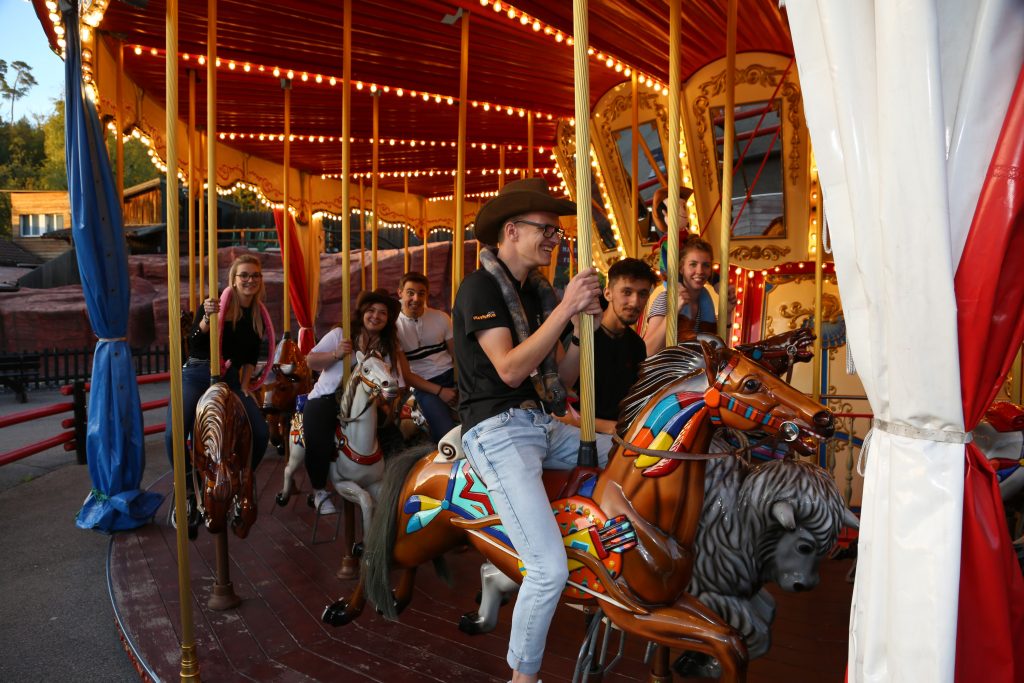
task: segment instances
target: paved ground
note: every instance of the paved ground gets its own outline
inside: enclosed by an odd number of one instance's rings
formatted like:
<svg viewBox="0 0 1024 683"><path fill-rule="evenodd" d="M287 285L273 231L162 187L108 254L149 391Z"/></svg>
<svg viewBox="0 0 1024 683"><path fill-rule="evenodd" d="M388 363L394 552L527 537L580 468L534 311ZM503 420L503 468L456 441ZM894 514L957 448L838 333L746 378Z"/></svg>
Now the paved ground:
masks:
<svg viewBox="0 0 1024 683"><path fill-rule="evenodd" d="M75 454L58 447L0 468L0 536L3 540L0 571L0 681L22 682L47 681L131 681L139 679L120 643L107 590L106 562L110 536L76 528L74 518L91 487L87 466L76 465ZM59 422L70 415L64 414L0 430L0 453L63 432ZM19 404L10 392L0 392L0 416L70 400L52 389L30 392L28 404ZM168 472L162 433L148 437L145 443L147 460L142 487ZM140 386L142 402L168 396L167 384ZM144 413L146 425L164 422L163 409ZM165 507L158 511L158 520L163 518Z"/></svg>

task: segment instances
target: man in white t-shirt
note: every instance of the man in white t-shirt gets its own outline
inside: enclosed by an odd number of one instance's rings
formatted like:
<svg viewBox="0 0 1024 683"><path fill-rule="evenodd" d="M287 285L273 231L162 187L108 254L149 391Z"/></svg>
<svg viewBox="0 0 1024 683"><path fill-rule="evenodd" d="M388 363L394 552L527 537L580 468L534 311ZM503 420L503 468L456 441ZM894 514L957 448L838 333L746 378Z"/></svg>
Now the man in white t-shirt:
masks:
<svg viewBox="0 0 1024 683"><path fill-rule="evenodd" d="M458 395L455 382L453 337L451 320L444 312L428 307L429 282L425 275L410 271L400 278L398 292L401 308L397 323L399 342L409 362L411 373L407 379L427 423L431 439L436 442L456 425L451 409L457 405Z"/></svg>

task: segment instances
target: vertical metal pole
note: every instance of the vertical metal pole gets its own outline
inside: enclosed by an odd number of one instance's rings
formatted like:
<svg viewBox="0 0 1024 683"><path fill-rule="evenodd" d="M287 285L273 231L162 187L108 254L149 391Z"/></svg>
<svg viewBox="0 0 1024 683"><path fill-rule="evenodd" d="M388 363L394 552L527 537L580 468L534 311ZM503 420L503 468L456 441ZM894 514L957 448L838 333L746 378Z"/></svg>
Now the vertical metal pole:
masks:
<svg viewBox="0 0 1024 683"><path fill-rule="evenodd" d="M681 0L669 0L670 24L669 51L669 109L668 152L665 158L665 163L668 171L667 206L667 253L666 276L667 306L665 331L666 337L666 347L676 346L678 338L678 307L679 213L678 208L681 170L679 161L680 103L681 80L680 71L681 47Z"/></svg>
<svg viewBox="0 0 1024 683"><path fill-rule="evenodd" d="M408 222L403 232L403 273L408 273L410 269L410 257L409 234L412 221L409 211L409 199L408 176L404 177L404 216Z"/></svg>
<svg viewBox="0 0 1024 683"><path fill-rule="evenodd" d="M451 304L454 308L455 297L464 272L464 229L465 221L464 208L466 161L466 150L468 73L469 63L469 34L470 12L463 12L461 23L461 50L458 119L457 158L456 178L454 198L455 206L455 222L452 241Z"/></svg>
<svg viewBox="0 0 1024 683"><path fill-rule="evenodd" d="M532 177L535 175L534 144L534 124L532 112L527 112L527 140L528 144L527 153L527 177Z"/></svg>
<svg viewBox="0 0 1024 683"><path fill-rule="evenodd" d="M729 248L731 236L734 147L735 141L735 92L737 9L737 0L728 0L727 31L726 93L723 154L722 196L721 203L720 268L718 319L718 334L727 345L731 344L729 308L728 310L729 262Z"/></svg>
<svg viewBox="0 0 1024 683"><path fill-rule="evenodd" d="M206 210L203 202L205 195L204 186L207 174L202 160L205 155L205 146L206 138L205 133L200 132L197 141L197 169L198 173L197 178L198 191L197 204L198 226L197 236L198 240L198 276L197 291L200 302L206 298L205 289L206 276L205 265L207 235L206 224Z"/></svg>
<svg viewBox="0 0 1024 683"><path fill-rule="evenodd" d="M505 162L506 152L505 145L499 145L499 163L498 186L499 191L503 188L505 180L506 168L505 169L506 160Z"/></svg>
<svg viewBox="0 0 1024 683"><path fill-rule="evenodd" d="M359 181L359 193L358 202L359 216L358 220L360 239L360 283L361 291L366 289L365 256L366 226L366 215L364 199L364 183L362 177Z"/></svg>
<svg viewBox="0 0 1024 683"><path fill-rule="evenodd" d="M352 18L352 0L343 0L343 91L342 114L342 204L343 210L342 233L342 322L344 337L351 340L351 195L350 175L351 167L351 64L352 42L351 28ZM347 385L349 374L349 363L345 362L344 381Z"/></svg>
<svg viewBox="0 0 1024 683"><path fill-rule="evenodd" d="M187 180L188 214L187 218L188 230L188 266L189 288L189 311L197 311L196 268L196 209L195 186L197 176L195 166L198 161L196 151L196 77L194 69L188 69L189 82L188 141L188 176Z"/></svg>
<svg viewBox="0 0 1024 683"><path fill-rule="evenodd" d="M373 94L372 124L373 132L372 159L371 200L372 230L371 239L372 247L371 270L371 289L376 290L378 286L378 241L379 237L378 204L379 136L379 114L380 92Z"/></svg>
<svg viewBox="0 0 1024 683"><path fill-rule="evenodd" d="M639 257L640 233L640 218L639 169L639 86L637 73L634 68L631 73L632 124L631 147L631 199L630 203L633 208L632 224L633 230L628 250L631 257Z"/></svg>
<svg viewBox="0 0 1024 683"><path fill-rule="evenodd" d="M590 144L588 25L588 0L573 0L574 73L575 91L577 210L577 234L579 242L591 253L592 226ZM596 448L592 447L595 441L594 372L594 322L593 317L582 313L579 317L580 339L580 405L581 455L579 465L596 466ZM582 457L585 444L591 444L592 451L590 459ZM587 267L591 260L588 256ZM585 266L581 261L580 268Z"/></svg>
<svg viewBox="0 0 1024 683"><path fill-rule="evenodd" d="M422 235L423 249L422 259L423 273L425 276L429 277L428 270L428 242L429 234L427 230L425 214L425 199L420 202L420 226Z"/></svg>
<svg viewBox="0 0 1024 683"><path fill-rule="evenodd" d="M180 283L178 191L178 162L177 139L178 109L178 0L167 0L165 29L166 35L165 82L167 151L166 192L170 200L166 202L168 306L169 337L172 369L170 373L172 418L172 448L176 519L182 521L178 526L176 537L177 544L179 603L181 626L181 654L180 681L199 681L199 668L193 632L192 603L189 570L187 528L186 495L181 366L181 337L177 330L180 324ZM122 71L117 78L120 83Z"/></svg>
<svg viewBox="0 0 1024 683"><path fill-rule="evenodd" d="M284 134L282 191L283 195L282 224L282 237L280 245L282 258L283 278L283 333L290 333L290 321L291 317L289 284L290 280L290 241L289 237L290 217L290 204L289 200L290 186L291 128L291 79L282 78L280 83L284 93Z"/></svg>
<svg viewBox="0 0 1024 683"><path fill-rule="evenodd" d="M217 126L216 116L217 86L216 62L217 58L217 0L208 0L207 75L207 157L208 193L207 197L208 267L209 297L218 299L218 263L217 208L218 196L216 190L217 166L216 152ZM210 343L210 360L211 384L219 380L221 356L219 343ZM219 316L211 316L209 321L210 329L209 335L211 340L219 340Z"/></svg>
<svg viewBox="0 0 1024 683"><path fill-rule="evenodd" d="M116 156L116 183L119 202L123 209L124 195L124 144L123 137L126 118L124 111L123 92L123 85L122 80L125 76L124 65L124 44L122 40L117 40L117 63L118 71L115 77L115 92L117 112L116 124L118 129L115 136ZM136 112L136 117L141 120L141 112Z"/></svg>

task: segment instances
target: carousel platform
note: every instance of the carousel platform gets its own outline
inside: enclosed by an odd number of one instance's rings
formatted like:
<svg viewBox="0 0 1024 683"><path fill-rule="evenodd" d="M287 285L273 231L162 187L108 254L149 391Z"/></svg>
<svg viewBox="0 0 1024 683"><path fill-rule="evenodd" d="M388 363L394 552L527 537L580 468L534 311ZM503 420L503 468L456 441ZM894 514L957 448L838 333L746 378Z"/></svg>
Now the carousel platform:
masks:
<svg viewBox="0 0 1024 683"><path fill-rule="evenodd" d="M456 628L460 615L474 610L480 558L474 551L451 553L447 557L457 587L449 588L426 566L418 572L415 598L397 622L387 622L369 607L355 623L337 629L320 623L320 615L325 604L349 593L355 584L335 577L342 554L343 532L332 542L333 518L321 518L316 545L311 543L314 514L305 501L309 486L300 476L301 491L283 508L273 504L283 471L283 459L268 455L258 472L260 518L245 541L230 536L231 578L242 605L222 613L206 608L215 572L214 538L202 528L190 548L194 632L202 679L208 681L430 681L491 682L509 679L504 658L512 609L503 607L499 625L493 633L469 637ZM117 534L111 541L108 562L108 588L125 648L144 680L175 681L180 671L180 623L175 530L165 523L167 502L154 523L133 533ZM767 656L750 663L749 682L785 681L789 683L841 681L845 670L849 605L853 586L845 580L851 561L825 560L821 569L821 584L810 593L795 595L774 591L778 604L773 648ZM571 680L584 629L584 614L564 606L555 615L541 677L549 683ZM625 657L604 680L609 682L647 680L643 643L627 641ZM155 483L152 489L169 494L172 480L169 474Z"/></svg>

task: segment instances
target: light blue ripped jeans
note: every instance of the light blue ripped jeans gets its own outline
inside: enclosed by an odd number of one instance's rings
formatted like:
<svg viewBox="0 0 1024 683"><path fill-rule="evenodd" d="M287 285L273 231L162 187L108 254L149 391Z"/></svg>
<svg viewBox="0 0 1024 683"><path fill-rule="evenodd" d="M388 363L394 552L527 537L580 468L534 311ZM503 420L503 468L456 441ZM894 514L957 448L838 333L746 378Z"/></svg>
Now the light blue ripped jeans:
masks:
<svg viewBox="0 0 1024 683"><path fill-rule="evenodd" d="M511 668L525 674L536 674L540 669L549 625L568 576L567 563L562 537L542 482L542 469L568 470L575 467L580 440L579 429L556 420L541 410L511 408L476 425L462 436L463 449L474 470L486 484L492 504L526 569L526 573L514 607L507 661ZM607 463L607 446L598 440L598 455L601 467Z"/></svg>

